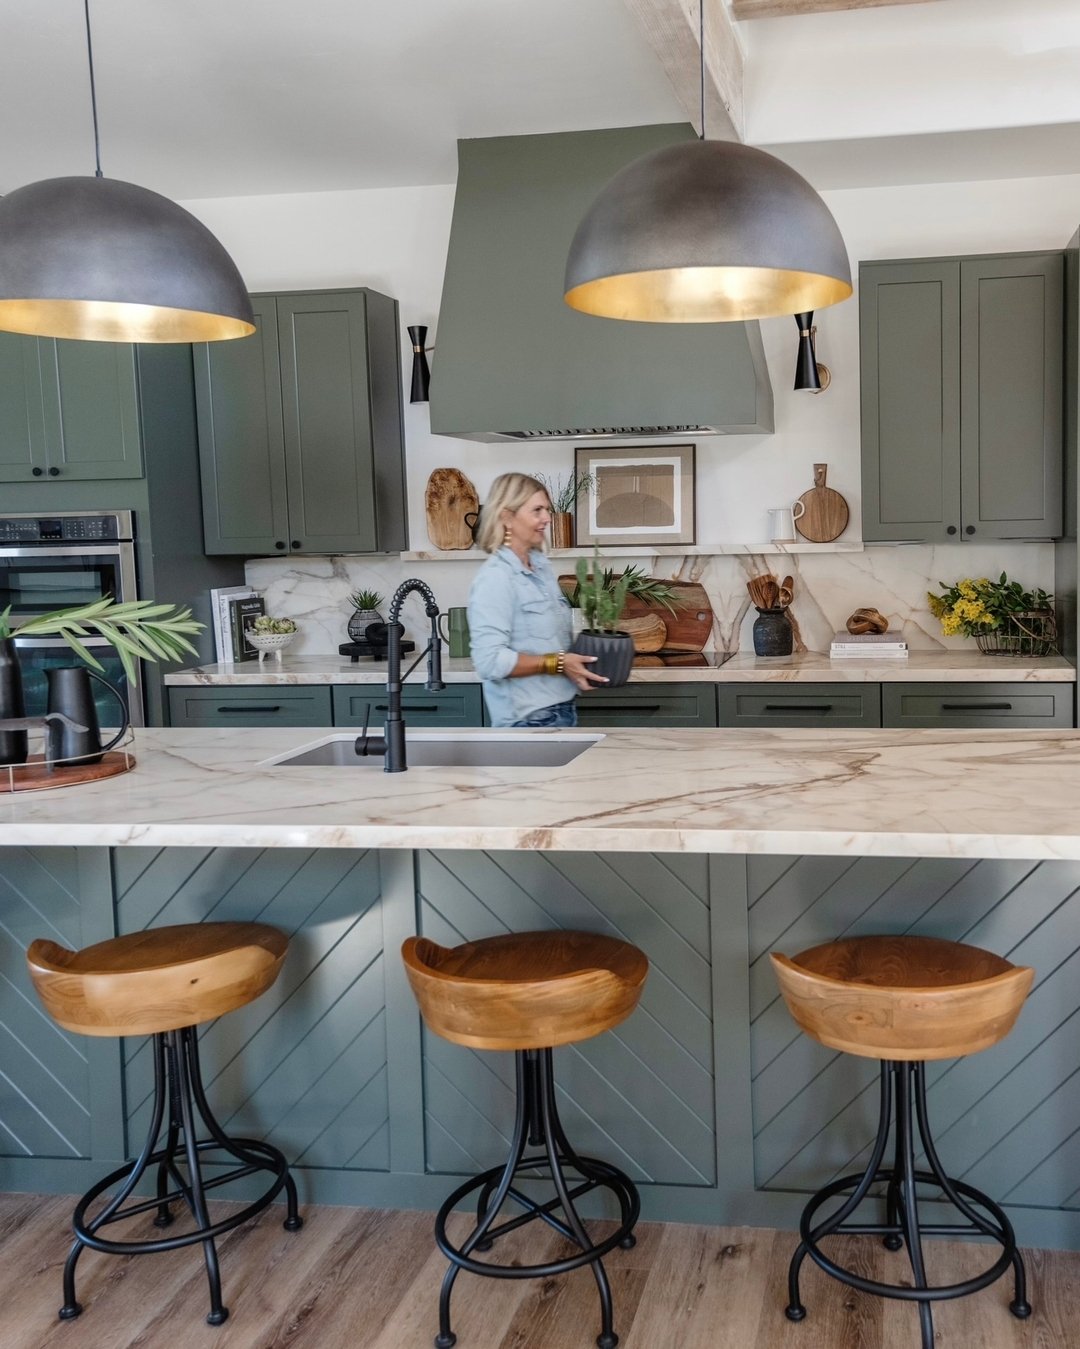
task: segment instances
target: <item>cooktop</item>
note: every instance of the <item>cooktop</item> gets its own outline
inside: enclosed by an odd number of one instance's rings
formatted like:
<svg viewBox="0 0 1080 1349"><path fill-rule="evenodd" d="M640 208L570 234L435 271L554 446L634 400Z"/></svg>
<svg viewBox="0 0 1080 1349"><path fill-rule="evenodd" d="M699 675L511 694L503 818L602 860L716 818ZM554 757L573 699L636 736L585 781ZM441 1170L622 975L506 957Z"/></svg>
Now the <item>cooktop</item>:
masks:
<svg viewBox="0 0 1080 1349"><path fill-rule="evenodd" d="M718 668L731 659L734 653L726 651L709 651L689 652L660 650L652 653L640 653L634 657L633 668Z"/></svg>

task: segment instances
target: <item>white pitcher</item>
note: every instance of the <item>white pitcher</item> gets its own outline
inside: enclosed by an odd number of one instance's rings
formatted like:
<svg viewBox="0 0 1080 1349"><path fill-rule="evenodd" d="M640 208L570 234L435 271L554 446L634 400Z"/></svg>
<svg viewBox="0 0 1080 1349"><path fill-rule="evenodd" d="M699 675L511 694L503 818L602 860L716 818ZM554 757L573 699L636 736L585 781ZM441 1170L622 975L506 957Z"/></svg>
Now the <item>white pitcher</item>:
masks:
<svg viewBox="0 0 1080 1349"><path fill-rule="evenodd" d="M773 543L790 543L796 540L795 520L799 519L805 512L805 507L802 501L798 500L793 505L777 508L771 508L768 512L771 524L771 532L770 536Z"/></svg>

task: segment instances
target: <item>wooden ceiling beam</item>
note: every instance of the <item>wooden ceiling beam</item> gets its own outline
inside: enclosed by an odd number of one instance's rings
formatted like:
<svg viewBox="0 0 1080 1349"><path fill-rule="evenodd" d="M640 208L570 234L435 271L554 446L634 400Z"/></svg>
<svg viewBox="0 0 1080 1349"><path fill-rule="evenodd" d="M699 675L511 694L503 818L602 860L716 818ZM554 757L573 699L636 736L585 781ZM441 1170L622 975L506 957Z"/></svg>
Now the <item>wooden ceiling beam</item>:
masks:
<svg viewBox="0 0 1080 1349"><path fill-rule="evenodd" d="M818 13L923 3L940 3L942 0L731 0L732 18L739 21L775 17L788 17Z"/></svg>
<svg viewBox="0 0 1080 1349"><path fill-rule="evenodd" d="M700 63L698 0L623 0L630 12L635 16L661 62L679 102L696 131L701 132ZM743 140L743 49L723 0L704 0L705 64L705 127L709 139Z"/></svg>

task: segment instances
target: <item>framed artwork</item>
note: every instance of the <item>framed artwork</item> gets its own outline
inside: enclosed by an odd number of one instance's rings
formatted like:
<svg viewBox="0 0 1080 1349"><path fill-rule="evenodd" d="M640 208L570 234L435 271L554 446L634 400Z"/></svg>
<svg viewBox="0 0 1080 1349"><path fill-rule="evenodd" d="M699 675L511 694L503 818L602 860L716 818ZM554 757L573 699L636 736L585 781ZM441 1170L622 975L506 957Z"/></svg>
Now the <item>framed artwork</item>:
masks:
<svg viewBox="0 0 1080 1349"><path fill-rule="evenodd" d="M575 522L576 544L619 545L693 544L695 540L695 495L694 444L650 447L575 447L575 466L579 475L590 474L593 485L585 497L578 500Z"/></svg>

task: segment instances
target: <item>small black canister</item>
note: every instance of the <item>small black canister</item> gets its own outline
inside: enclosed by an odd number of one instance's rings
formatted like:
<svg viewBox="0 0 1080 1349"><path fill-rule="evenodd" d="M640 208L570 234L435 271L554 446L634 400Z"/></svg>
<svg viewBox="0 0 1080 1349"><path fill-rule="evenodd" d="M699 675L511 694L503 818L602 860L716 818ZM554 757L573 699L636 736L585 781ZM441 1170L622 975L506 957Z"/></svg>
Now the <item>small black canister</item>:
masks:
<svg viewBox="0 0 1080 1349"><path fill-rule="evenodd" d="M759 616L753 623L753 641L755 654L759 656L771 657L792 655L794 640L792 627L786 608L758 609L757 611Z"/></svg>

